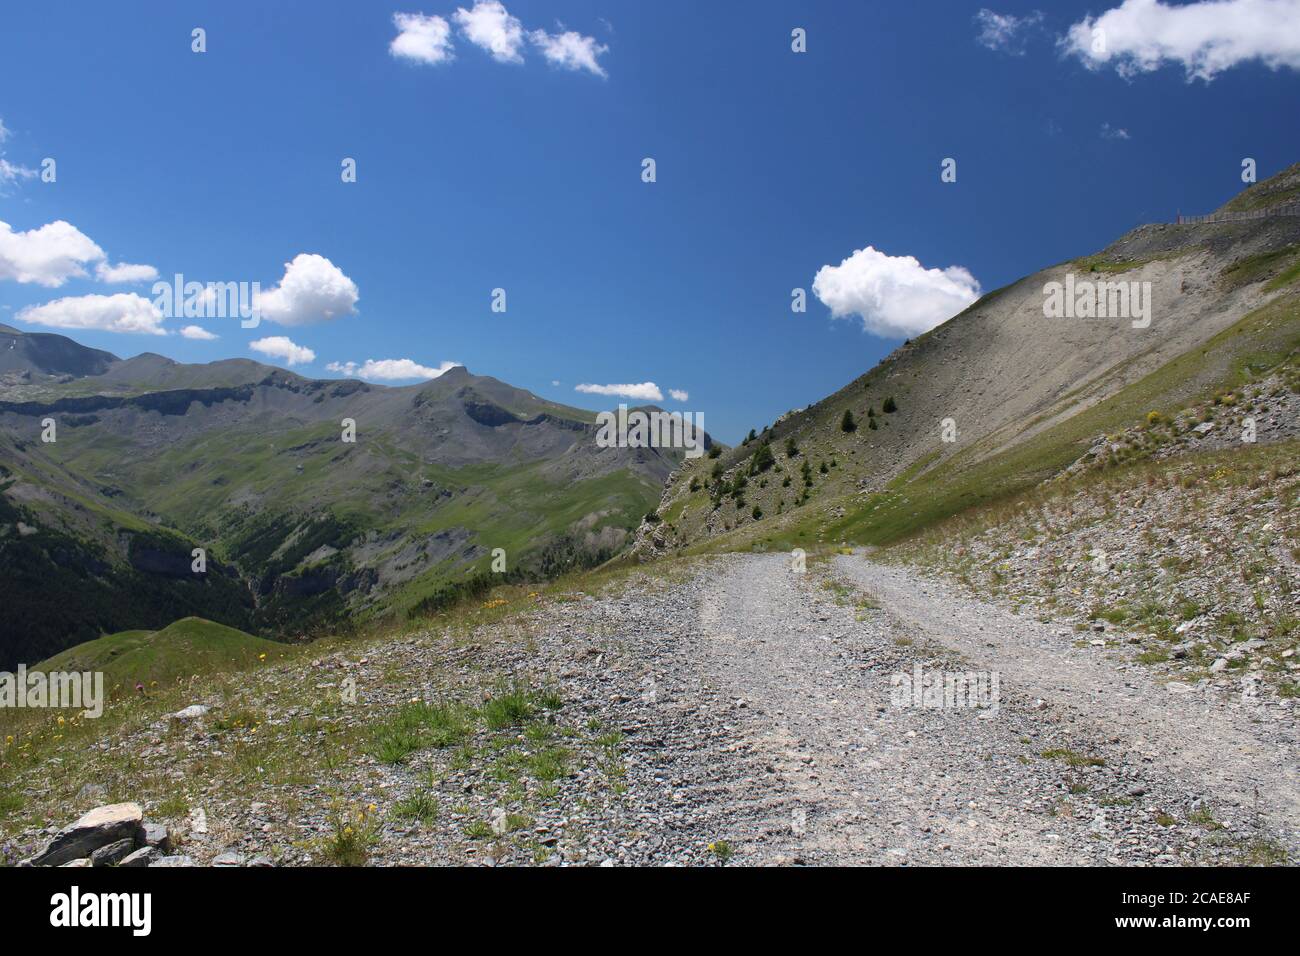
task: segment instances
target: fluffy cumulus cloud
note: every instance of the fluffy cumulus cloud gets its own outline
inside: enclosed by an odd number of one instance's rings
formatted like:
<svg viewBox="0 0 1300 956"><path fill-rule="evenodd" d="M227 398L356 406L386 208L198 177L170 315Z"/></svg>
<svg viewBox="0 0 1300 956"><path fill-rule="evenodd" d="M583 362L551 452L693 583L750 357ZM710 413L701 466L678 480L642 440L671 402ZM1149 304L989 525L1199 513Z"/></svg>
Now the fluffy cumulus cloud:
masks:
<svg viewBox="0 0 1300 956"><path fill-rule="evenodd" d="M316 357L314 351L306 347L298 345L285 336L272 336L250 342L249 347L254 351L270 357L280 359L290 366L298 364L305 364L314 361Z"/></svg>
<svg viewBox="0 0 1300 956"><path fill-rule="evenodd" d="M897 338L915 336L937 326L973 303L980 296L980 285L967 269L953 265L945 269L926 268L913 256L890 256L869 246L855 252L837 266L825 265L817 273L813 282L813 293L828 307L835 318L860 317L866 331L879 336Z"/></svg>
<svg viewBox="0 0 1300 956"><path fill-rule="evenodd" d="M257 299L262 318L287 326L306 325L334 319L353 313L360 294L355 283L328 259L319 255L302 253L285 265L285 274L279 285L262 292Z"/></svg>
<svg viewBox="0 0 1300 956"><path fill-rule="evenodd" d="M685 402L689 400L689 394L686 390L676 389L670 389L669 392L670 397L679 402Z"/></svg>
<svg viewBox="0 0 1300 956"><path fill-rule="evenodd" d="M1094 70L1110 66L1126 78L1156 70L1166 65L1181 65L1188 79L1211 80L1223 70L1254 60L1274 69L1300 69L1300 0L1211 0L1175 5L1156 0L1126 0L1096 17L1087 17L1071 26L1061 41L1062 48Z"/></svg>
<svg viewBox="0 0 1300 956"><path fill-rule="evenodd" d="M525 34L521 22L509 13L499 0L478 0L470 11L459 7L453 16L463 36L472 43L489 52L497 62L522 63L521 49L524 44Z"/></svg>
<svg viewBox="0 0 1300 956"><path fill-rule="evenodd" d="M96 276L100 281L111 284L125 284L152 281L158 278L157 269L151 265L122 263L112 264L105 261L99 263L96 267Z"/></svg>
<svg viewBox="0 0 1300 956"><path fill-rule="evenodd" d="M599 62L599 57L608 51L608 47L597 42L595 38L570 31L554 34L550 34L543 30L534 30L529 35L530 40L540 51L546 60L554 66L573 71L585 70L602 78L608 75Z"/></svg>
<svg viewBox="0 0 1300 956"><path fill-rule="evenodd" d="M59 220L27 231L16 232L8 223L0 221L0 278L52 287L62 286L68 279L88 276L86 266L95 263L95 275L100 281L113 284L153 280L158 276L153 266L122 263L111 265L101 247L78 229L66 221Z"/></svg>
<svg viewBox="0 0 1300 956"><path fill-rule="evenodd" d="M179 333L182 337L193 340L204 341L216 340L219 337L198 325L190 325L182 328Z"/></svg>
<svg viewBox="0 0 1300 956"><path fill-rule="evenodd" d="M106 254L95 242L66 221L60 220L27 231L16 233L8 223L0 221L0 279L8 279L51 287L61 286L70 278L86 276L85 266L89 263L103 260Z"/></svg>
<svg viewBox="0 0 1300 956"><path fill-rule="evenodd" d="M497 62L523 64L525 47L530 44L553 66L572 71L585 71L600 77L608 75L598 60L609 49L594 38L559 26L557 34L541 29L527 30L519 19L511 14L500 0L476 0L471 8L458 7L452 17L463 38L491 55ZM425 64L443 64L455 59L451 25L444 17L419 14L397 13L392 17L399 34L390 42L390 53L395 57Z"/></svg>
<svg viewBox="0 0 1300 956"><path fill-rule="evenodd" d="M419 14L394 13L393 22L399 32L389 45L390 54L397 58L427 64L438 64L450 62L454 57L450 23L442 17Z"/></svg>
<svg viewBox="0 0 1300 956"><path fill-rule="evenodd" d="M983 7L975 16L974 20L978 30L976 41L988 49L1018 56L1024 54L1027 39L1042 23L1044 16L1042 12L1036 10L1022 16L998 13Z"/></svg>
<svg viewBox="0 0 1300 956"><path fill-rule="evenodd" d="M327 370L348 376L375 381L428 380L437 378L452 368L457 367L462 363L445 361L435 368L420 364L410 359L398 359L368 360L361 364L354 362L332 362L325 366Z"/></svg>
<svg viewBox="0 0 1300 956"><path fill-rule="evenodd" d="M575 386L575 390L582 393L627 398L645 401L663 401L663 395L658 386L652 381L638 384L609 384L605 385L591 384L580 384Z"/></svg>
<svg viewBox="0 0 1300 956"><path fill-rule="evenodd" d="M151 301L133 293L119 293L112 295L91 294L83 296L62 298L39 305L29 306L18 313L17 318L26 323L68 330L92 330L123 333L166 335L162 325L164 317Z"/></svg>

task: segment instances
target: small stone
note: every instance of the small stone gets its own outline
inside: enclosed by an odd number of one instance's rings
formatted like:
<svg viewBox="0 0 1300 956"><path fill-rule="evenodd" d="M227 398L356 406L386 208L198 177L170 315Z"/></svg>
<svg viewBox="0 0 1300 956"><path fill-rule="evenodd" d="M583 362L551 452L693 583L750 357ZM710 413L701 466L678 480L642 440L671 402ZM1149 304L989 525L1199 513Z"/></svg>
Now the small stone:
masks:
<svg viewBox="0 0 1300 956"><path fill-rule="evenodd" d="M155 861L151 865L155 867L192 867L196 865L193 859L188 856L182 855L162 856Z"/></svg>
<svg viewBox="0 0 1300 956"><path fill-rule="evenodd" d="M155 846L144 846L134 851L125 857L117 864L119 868L128 868L147 867L162 855Z"/></svg>
<svg viewBox="0 0 1300 956"><path fill-rule="evenodd" d="M78 804L88 804L92 806L97 806L101 804L107 796L106 788L103 785L95 783L86 783L79 791L76 799Z"/></svg>
<svg viewBox="0 0 1300 956"><path fill-rule="evenodd" d="M126 838L96 849L91 855L91 862L93 866L99 867L115 865L132 853L135 848L135 836Z"/></svg>
<svg viewBox="0 0 1300 956"><path fill-rule="evenodd" d="M225 851L213 859L211 865L215 867L239 867L244 865L244 857L236 851Z"/></svg>
<svg viewBox="0 0 1300 956"><path fill-rule="evenodd" d="M145 823L143 831L143 844L158 850L164 855L169 854L172 848L172 843L169 830L165 825L154 823Z"/></svg>
<svg viewBox="0 0 1300 956"><path fill-rule="evenodd" d="M172 720L182 723L191 720L197 720L212 709L201 704L191 704L183 710L179 710L175 713L170 715Z"/></svg>

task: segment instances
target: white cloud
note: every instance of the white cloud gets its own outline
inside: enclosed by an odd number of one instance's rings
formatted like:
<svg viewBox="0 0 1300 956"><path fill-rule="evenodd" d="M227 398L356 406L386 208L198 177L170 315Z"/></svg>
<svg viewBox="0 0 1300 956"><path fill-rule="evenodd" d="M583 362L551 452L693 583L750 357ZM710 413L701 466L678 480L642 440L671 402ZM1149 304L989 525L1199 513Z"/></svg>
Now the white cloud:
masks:
<svg viewBox="0 0 1300 956"><path fill-rule="evenodd" d="M1100 130L1100 134L1103 139L1126 140L1131 138L1129 133L1126 128L1113 127L1107 122L1102 122Z"/></svg>
<svg viewBox="0 0 1300 956"><path fill-rule="evenodd" d="M608 51L608 47L597 42L593 37L581 35L572 31L552 35L543 30L535 30L529 33L530 40L542 53L546 60L555 66L570 70L586 70L600 77L607 77L606 71L598 63L598 57Z"/></svg>
<svg viewBox="0 0 1300 956"><path fill-rule="evenodd" d="M1020 17L1010 14L1001 14L983 7L974 18L979 30L975 41L991 50L1003 52L1016 56L1023 55L1028 34L1041 24L1045 15L1037 10Z"/></svg>
<svg viewBox="0 0 1300 956"><path fill-rule="evenodd" d="M302 253L285 266L286 272L279 285L261 293L257 301L261 316L270 321L289 326L306 325L337 318L354 312L359 296L356 284L329 260L319 255Z"/></svg>
<svg viewBox="0 0 1300 956"><path fill-rule="evenodd" d="M813 293L830 308L833 318L860 317L867 332L883 337L909 337L928 331L960 312L979 297L980 285L966 268L958 266L926 269L912 256L890 256L869 246L855 252L838 266L824 265L813 280Z"/></svg>
<svg viewBox="0 0 1300 956"><path fill-rule="evenodd" d="M59 220L25 232L14 232L8 223L0 221L0 279L12 279L21 283L35 283L49 287L59 287L69 279L87 276L85 265L95 263L95 275L100 281L108 283L128 283L157 279L157 271L153 266L122 263L110 264L103 249L67 221ZM0 183L3 182L3 161L0 159Z"/></svg>
<svg viewBox="0 0 1300 956"><path fill-rule="evenodd" d="M670 397L679 402L685 402L689 400L689 394L687 391L679 389L669 389L669 393Z"/></svg>
<svg viewBox="0 0 1300 956"><path fill-rule="evenodd" d="M31 179L37 175L37 170L11 163L0 155L0 188L13 183L20 179Z"/></svg>
<svg viewBox="0 0 1300 956"><path fill-rule="evenodd" d="M151 281L158 278L158 272L152 265L120 263L111 266L106 260L96 265L96 276L100 281L111 284L122 283L130 283Z"/></svg>
<svg viewBox="0 0 1300 956"><path fill-rule="evenodd" d="M218 336L199 326L195 325L189 325L181 329L179 333L182 337L193 340L206 341L216 340Z"/></svg>
<svg viewBox="0 0 1300 956"><path fill-rule="evenodd" d="M428 64L449 63L454 57L450 23L442 17L419 14L394 13L393 21L400 33L391 41L389 49L392 56Z"/></svg>
<svg viewBox="0 0 1300 956"><path fill-rule="evenodd" d="M437 378L452 368L460 366L458 362L444 361L436 368L425 366L410 359L399 359L369 360L359 365L355 362L331 362L325 366L328 371L368 380L390 381L419 379L428 380Z"/></svg>
<svg viewBox="0 0 1300 956"><path fill-rule="evenodd" d="M313 362L316 356L312 349L297 345L285 336L274 336L260 339L250 342L250 349L268 356L281 359L288 365L303 364Z"/></svg>
<svg viewBox="0 0 1300 956"><path fill-rule="evenodd" d="M0 279L12 279L22 283L35 283L49 287L59 287L70 278L85 276L84 264L104 260L105 254L100 247L68 222L59 220L25 232L14 232L8 223L0 221Z"/></svg>
<svg viewBox="0 0 1300 956"><path fill-rule="evenodd" d="M656 384L651 381L639 384L610 384L606 385L582 384L575 386L575 390L582 393L621 397L650 401L663 401L663 394Z"/></svg>
<svg viewBox="0 0 1300 956"><path fill-rule="evenodd" d="M524 43L524 31L520 21L508 13L503 4L496 0L477 0L470 11L459 7L453 16L464 37L477 46L491 53L497 62L523 63L523 58L520 51Z"/></svg>
<svg viewBox="0 0 1300 956"><path fill-rule="evenodd" d="M0 188L10 185L20 179L33 179L38 173L35 169L12 163L4 158L4 153L0 149ZM0 119L0 144L4 143L9 137L11 133Z"/></svg>
<svg viewBox="0 0 1300 956"><path fill-rule="evenodd" d="M1225 69L1256 59L1270 68L1300 69L1300 0L1208 0L1175 6L1156 0L1125 0L1120 6L1072 25L1059 44L1066 53L1076 56L1092 70L1111 65L1125 78L1154 71L1167 64L1181 64L1188 80L1198 78L1208 82Z"/></svg>
<svg viewBox="0 0 1300 956"><path fill-rule="evenodd" d="M78 330L93 330L122 333L166 335L162 325L164 317L151 301L133 293L118 293L108 296L96 294L58 299L39 305L26 307L18 313L17 318L27 323L56 328Z"/></svg>

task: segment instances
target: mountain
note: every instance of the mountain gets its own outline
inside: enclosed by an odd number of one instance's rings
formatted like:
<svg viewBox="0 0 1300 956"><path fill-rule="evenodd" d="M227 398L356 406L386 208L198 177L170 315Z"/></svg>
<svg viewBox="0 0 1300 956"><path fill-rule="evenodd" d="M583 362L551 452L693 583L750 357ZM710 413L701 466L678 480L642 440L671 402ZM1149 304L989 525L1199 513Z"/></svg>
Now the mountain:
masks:
<svg viewBox="0 0 1300 956"><path fill-rule="evenodd" d="M314 380L244 359L189 366L149 353L125 361L63 337L5 329L0 344L12 357L0 382L0 634L0 666L43 658L70 645L123 629L156 629L188 614L280 637L295 637L379 615L402 615L440 604L449 591L490 573L493 550L503 549L507 574L539 576L601 561L617 552L659 497L664 478L680 464L679 451L596 447L595 414L555 403L460 367L424 384L390 388L353 380ZM192 552L204 548L207 568L194 572ZM56 422L55 441L41 440L46 419Z"/></svg>
<svg viewBox="0 0 1300 956"><path fill-rule="evenodd" d="M889 543L977 504L1009 495L1057 475L1097 447L1098 437L1142 425L1151 412L1165 416L1249 383L1290 375L1300 339L1300 222L1294 203L1300 191L1300 164L1226 202L1213 222L1142 225L1094 255L1054 265L985 296L951 320L897 349L874 368L823 400L757 430L753 439L715 458L690 461L668 486L655 515L639 528L636 551L643 556L708 548L788 547L825 542ZM1047 317L1050 283L1129 282L1150 293L1150 325L1138 319Z"/></svg>

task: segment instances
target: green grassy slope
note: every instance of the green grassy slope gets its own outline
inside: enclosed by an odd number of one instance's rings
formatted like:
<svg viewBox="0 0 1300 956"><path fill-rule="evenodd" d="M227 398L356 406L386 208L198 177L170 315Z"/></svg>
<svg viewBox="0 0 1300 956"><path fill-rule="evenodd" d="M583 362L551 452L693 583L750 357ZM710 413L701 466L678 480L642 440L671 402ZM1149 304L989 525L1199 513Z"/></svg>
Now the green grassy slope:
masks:
<svg viewBox="0 0 1300 956"><path fill-rule="evenodd" d="M234 670L258 664L262 654L269 660L288 652L286 645L267 640L200 618L190 617L174 622L158 631L136 630L119 632L68 648L32 668L44 671L104 671L106 689L117 687L129 692L139 683L145 685L170 683L179 678Z"/></svg>

